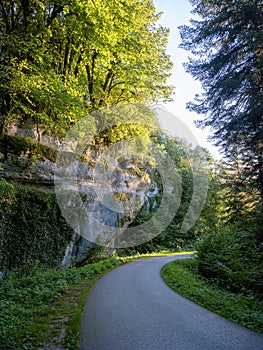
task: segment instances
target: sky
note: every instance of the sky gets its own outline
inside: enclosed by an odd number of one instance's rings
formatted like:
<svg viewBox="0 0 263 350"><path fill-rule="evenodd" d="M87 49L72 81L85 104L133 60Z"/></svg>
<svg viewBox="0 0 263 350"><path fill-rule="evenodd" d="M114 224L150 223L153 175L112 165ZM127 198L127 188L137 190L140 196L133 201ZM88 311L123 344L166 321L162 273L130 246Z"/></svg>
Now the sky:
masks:
<svg viewBox="0 0 263 350"><path fill-rule="evenodd" d="M194 17L191 13L191 8L188 0L154 0L154 2L157 12L164 12L159 22L162 26L170 29L169 44L168 42L167 52L171 57L174 67L172 71L172 76L168 82L175 86L175 93L173 97L173 102L161 105L161 107L171 113L163 113L161 117L161 124L163 128L173 135L177 135L177 131L178 127L177 118L179 118L194 137L199 145L208 149L215 159L219 159L222 157L217 148L207 141L207 137L211 134L209 130L205 130L197 129L194 124L194 120L202 118L201 116L186 109L186 103L193 100L196 93L201 93L201 84L193 79L190 74L186 73L183 66L183 62L187 62L187 57L191 54L178 47L181 42L178 26L189 24L189 20Z"/></svg>

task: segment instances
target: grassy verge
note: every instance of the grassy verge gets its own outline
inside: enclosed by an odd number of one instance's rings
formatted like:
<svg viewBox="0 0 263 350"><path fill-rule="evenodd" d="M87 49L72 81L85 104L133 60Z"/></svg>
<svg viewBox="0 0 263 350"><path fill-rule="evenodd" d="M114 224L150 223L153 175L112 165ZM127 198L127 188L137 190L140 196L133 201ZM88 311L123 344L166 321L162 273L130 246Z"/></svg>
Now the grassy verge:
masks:
<svg viewBox="0 0 263 350"><path fill-rule="evenodd" d="M120 261L118 261L117 265L108 268L108 269L97 275L86 283L84 283L84 288L82 288L83 284L76 286L80 288L80 292L77 298L73 299L74 305L72 305L72 311L71 316L69 319L67 337L66 342L67 346L66 348L70 350L71 349L73 350L78 349L79 339L79 333L82 314L83 309L88 293L90 289L96 281L119 265L120 265ZM68 304L69 299L67 296L64 300L59 302L62 304Z"/></svg>
<svg viewBox="0 0 263 350"><path fill-rule="evenodd" d="M162 276L165 281L171 288L185 297L210 310L226 318L252 330L263 334L263 302L257 299L252 295L247 295L237 294L218 288L217 284L212 284L198 274L196 259L190 259L186 260L177 260L165 266L162 270Z"/></svg>
<svg viewBox="0 0 263 350"><path fill-rule="evenodd" d="M114 258L98 263L90 264L78 269L74 268L63 271L59 270L36 271L30 276L21 276L14 272L0 282L0 349L11 350L48 349L65 349L76 349L76 336L80 321L81 312L85 299L87 293L95 278L121 264L120 260Z"/></svg>

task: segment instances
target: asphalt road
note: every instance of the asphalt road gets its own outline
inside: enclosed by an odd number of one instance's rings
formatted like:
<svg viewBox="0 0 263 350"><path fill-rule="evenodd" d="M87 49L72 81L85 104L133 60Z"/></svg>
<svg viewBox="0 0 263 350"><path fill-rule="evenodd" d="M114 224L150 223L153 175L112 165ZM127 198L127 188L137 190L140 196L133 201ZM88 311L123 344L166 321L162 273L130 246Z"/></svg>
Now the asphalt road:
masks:
<svg viewBox="0 0 263 350"><path fill-rule="evenodd" d="M163 266L173 260L188 257L186 256L152 258L136 261L122 266L112 271L99 280L93 287L89 293L83 314L80 335L80 350L86 350L263 350L263 336L239 326L199 306L171 290L163 281L160 275L160 271Z"/></svg>

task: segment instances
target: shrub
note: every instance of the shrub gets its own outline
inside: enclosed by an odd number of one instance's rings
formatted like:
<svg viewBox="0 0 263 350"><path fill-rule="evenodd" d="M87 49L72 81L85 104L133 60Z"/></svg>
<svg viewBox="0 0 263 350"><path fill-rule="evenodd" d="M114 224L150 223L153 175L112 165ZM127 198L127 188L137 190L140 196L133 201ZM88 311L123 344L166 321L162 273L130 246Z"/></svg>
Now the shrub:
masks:
<svg viewBox="0 0 263 350"><path fill-rule="evenodd" d="M255 294L260 298L262 298L263 265L262 254L262 247L257 242L253 235L247 232L243 232L231 229L229 229L217 234L210 234L198 244L198 270L200 274L218 284L225 289L236 292L241 290L244 294L253 292Z"/></svg>

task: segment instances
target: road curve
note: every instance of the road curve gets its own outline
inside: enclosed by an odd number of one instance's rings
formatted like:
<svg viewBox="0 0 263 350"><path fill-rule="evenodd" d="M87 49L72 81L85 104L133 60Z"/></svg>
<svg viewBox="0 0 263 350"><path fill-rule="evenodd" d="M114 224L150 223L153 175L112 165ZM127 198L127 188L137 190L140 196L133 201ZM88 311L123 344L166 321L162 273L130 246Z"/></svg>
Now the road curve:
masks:
<svg viewBox="0 0 263 350"><path fill-rule="evenodd" d="M203 308L174 292L163 281L160 275L161 267L175 259L187 258L189 255L150 258L133 262L119 267L106 275L95 284L89 293L83 313L80 334L80 350L263 350L263 336L248 330L229 321Z"/></svg>

